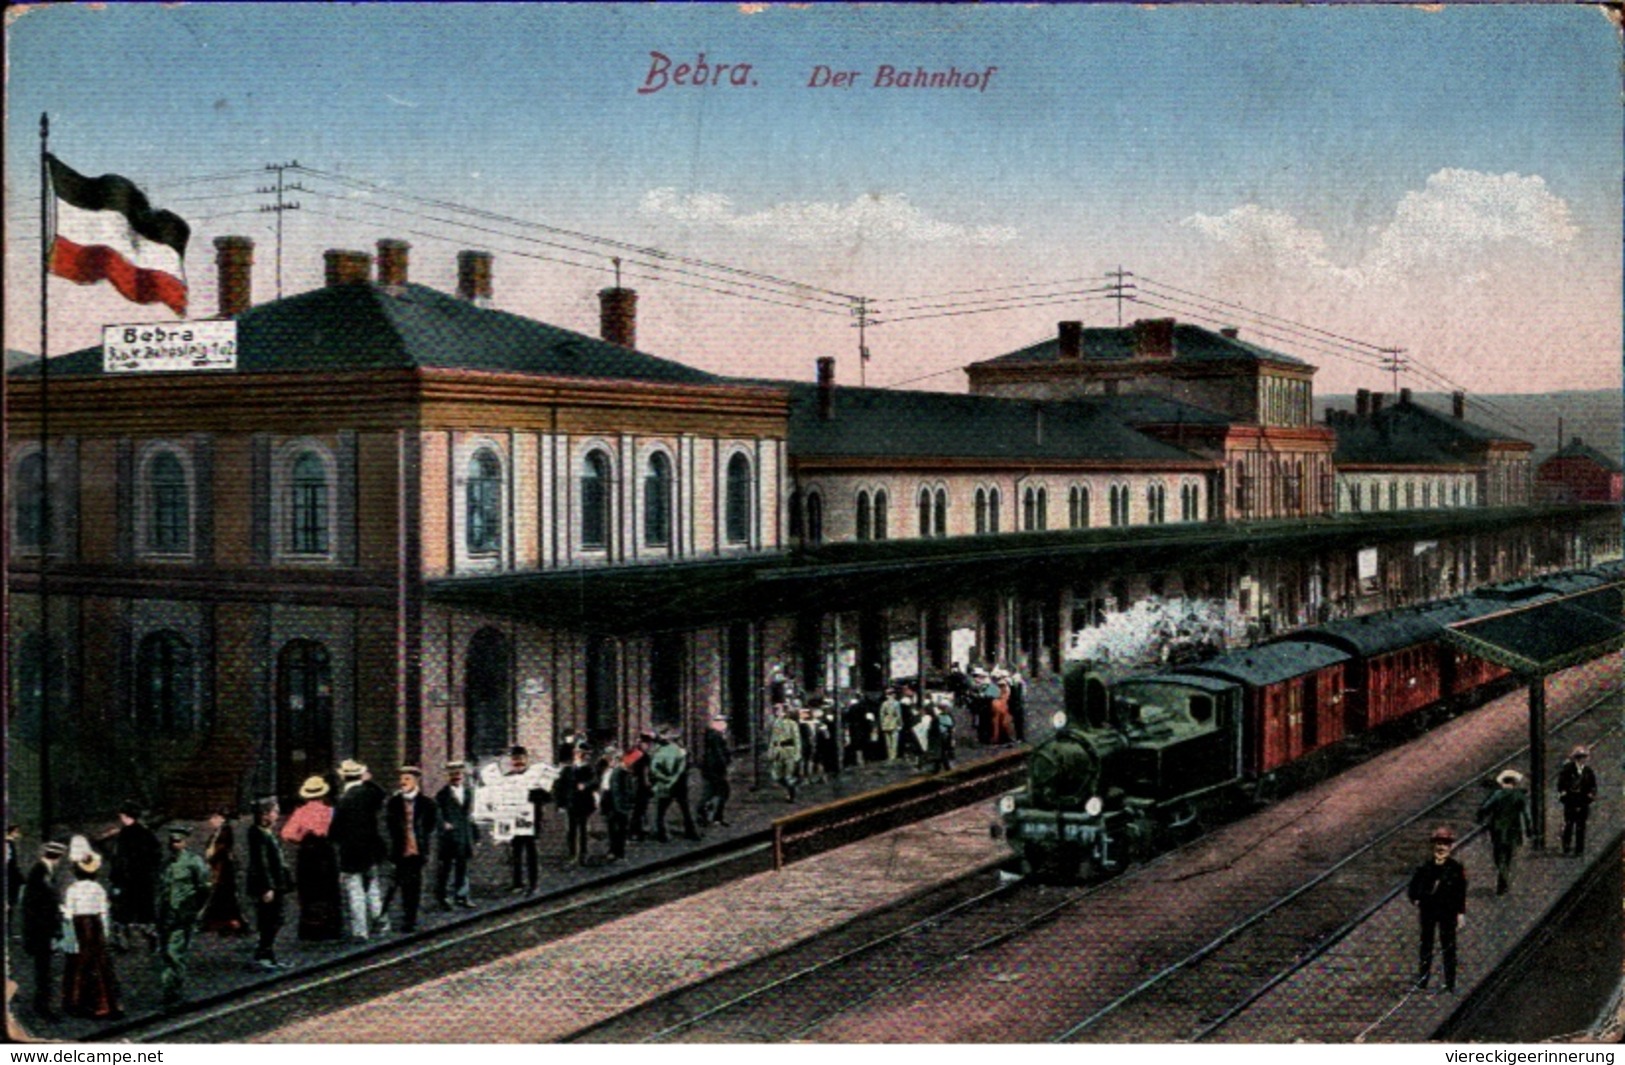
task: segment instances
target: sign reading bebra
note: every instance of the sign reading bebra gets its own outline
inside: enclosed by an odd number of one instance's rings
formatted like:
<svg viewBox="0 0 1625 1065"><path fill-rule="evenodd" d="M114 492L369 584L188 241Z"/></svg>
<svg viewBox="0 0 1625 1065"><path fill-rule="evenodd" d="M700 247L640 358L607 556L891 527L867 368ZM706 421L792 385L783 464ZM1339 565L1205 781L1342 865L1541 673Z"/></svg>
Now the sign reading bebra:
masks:
<svg viewBox="0 0 1625 1065"><path fill-rule="evenodd" d="M235 370L237 366L237 322L233 320L204 320L176 325L153 324L104 326L104 373L174 372L205 370Z"/></svg>

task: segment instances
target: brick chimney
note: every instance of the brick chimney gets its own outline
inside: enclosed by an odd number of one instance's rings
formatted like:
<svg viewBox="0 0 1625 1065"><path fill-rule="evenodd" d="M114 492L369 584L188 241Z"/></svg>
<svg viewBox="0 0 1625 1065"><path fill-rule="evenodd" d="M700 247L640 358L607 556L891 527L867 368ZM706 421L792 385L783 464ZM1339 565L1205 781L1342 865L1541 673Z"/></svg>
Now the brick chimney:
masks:
<svg viewBox="0 0 1625 1065"><path fill-rule="evenodd" d="M628 348L636 348L636 316L637 294L635 290L617 286L600 290L600 335L604 341Z"/></svg>
<svg viewBox="0 0 1625 1065"><path fill-rule="evenodd" d="M324 254L326 273L326 286L330 287L369 282L371 274L371 258L366 252L349 250L329 249Z"/></svg>
<svg viewBox="0 0 1625 1065"><path fill-rule="evenodd" d="M217 252L218 284L218 317L234 317L252 306L252 273L254 242L246 236L220 236L214 242Z"/></svg>
<svg viewBox="0 0 1625 1065"><path fill-rule="evenodd" d="M1357 389L1356 396L1356 416L1363 419L1369 416L1371 412L1371 394L1370 389Z"/></svg>
<svg viewBox="0 0 1625 1065"><path fill-rule="evenodd" d="M380 285L395 287L405 286L408 282L408 256L410 245L407 241L386 238L377 241L377 280Z"/></svg>
<svg viewBox="0 0 1625 1065"><path fill-rule="evenodd" d="M1458 420L1464 420L1466 411L1465 392L1458 390L1452 393L1452 413L1454 418Z"/></svg>
<svg viewBox="0 0 1625 1065"><path fill-rule="evenodd" d="M833 415L833 406L835 375L835 361L833 357L825 356L817 359L817 377L820 420L829 421Z"/></svg>
<svg viewBox="0 0 1625 1065"><path fill-rule="evenodd" d="M1399 396L1399 403L1410 404L1412 392L1410 388L1401 388Z"/></svg>
<svg viewBox="0 0 1625 1065"><path fill-rule="evenodd" d="M1145 358L1171 359L1174 355L1174 334L1175 320L1171 318L1137 320L1133 325L1134 347L1134 357Z"/></svg>
<svg viewBox="0 0 1625 1065"><path fill-rule="evenodd" d="M1373 392L1371 398L1371 414L1374 416L1382 410L1385 398L1385 394L1381 392Z"/></svg>
<svg viewBox="0 0 1625 1065"><path fill-rule="evenodd" d="M488 306L493 298L492 255L488 252L472 250L459 251L457 258L458 276L458 297L482 307Z"/></svg>
<svg viewBox="0 0 1625 1065"><path fill-rule="evenodd" d="M1081 359L1082 335L1082 321L1060 321L1058 325L1058 354L1060 359L1064 361L1075 361Z"/></svg>
<svg viewBox="0 0 1625 1065"><path fill-rule="evenodd" d="M1227 339L1239 339L1239 328L1234 326L1227 326L1220 329L1221 336Z"/></svg>

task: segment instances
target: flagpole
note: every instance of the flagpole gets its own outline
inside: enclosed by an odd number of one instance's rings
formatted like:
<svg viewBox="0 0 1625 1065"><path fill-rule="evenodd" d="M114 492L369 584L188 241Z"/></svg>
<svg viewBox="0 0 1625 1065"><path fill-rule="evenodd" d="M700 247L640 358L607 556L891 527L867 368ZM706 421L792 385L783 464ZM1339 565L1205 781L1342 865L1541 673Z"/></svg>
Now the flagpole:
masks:
<svg viewBox="0 0 1625 1065"><path fill-rule="evenodd" d="M40 630L40 694L38 702L39 722L37 732L39 747L40 829L42 840L49 839L54 813L53 792L50 765L52 665L48 576L55 539L49 437L49 317L48 282L51 248L49 217L51 197L48 160L49 114L42 111L40 120L41 236L40 319L40 419L41 495L39 519L42 534L39 578Z"/></svg>

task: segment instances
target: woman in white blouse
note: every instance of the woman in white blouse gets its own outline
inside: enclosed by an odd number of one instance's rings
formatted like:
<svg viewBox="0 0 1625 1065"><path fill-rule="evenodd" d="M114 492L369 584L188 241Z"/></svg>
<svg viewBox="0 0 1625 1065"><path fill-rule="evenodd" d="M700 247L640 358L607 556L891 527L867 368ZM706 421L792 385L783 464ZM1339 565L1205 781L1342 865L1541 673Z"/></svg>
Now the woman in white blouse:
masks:
<svg viewBox="0 0 1625 1065"><path fill-rule="evenodd" d="M73 867L74 881L63 894L62 911L73 929L76 952L67 955L64 973L63 998L65 1010L71 1015L107 1020L123 1017L118 1000L118 990L106 939L109 905L107 893L97 879L101 866L101 856L93 851L76 861Z"/></svg>

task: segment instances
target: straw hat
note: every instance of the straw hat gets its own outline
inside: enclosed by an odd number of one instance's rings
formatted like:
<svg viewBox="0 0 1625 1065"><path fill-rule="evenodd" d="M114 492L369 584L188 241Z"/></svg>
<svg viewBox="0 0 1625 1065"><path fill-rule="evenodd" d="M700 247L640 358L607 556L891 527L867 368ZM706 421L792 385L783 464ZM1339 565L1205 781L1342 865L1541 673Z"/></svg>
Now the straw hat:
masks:
<svg viewBox="0 0 1625 1065"><path fill-rule="evenodd" d="M330 787L324 778L320 776L310 776L299 789L299 796L304 799L315 799L323 797L329 793Z"/></svg>
<svg viewBox="0 0 1625 1065"><path fill-rule="evenodd" d="M87 875L93 875L101 869L102 859L98 853L92 852L75 863L75 869Z"/></svg>
<svg viewBox="0 0 1625 1065"><path fill-rule="evenodd" d="M351 759L345 759L337 769L341 778L347 780L359 779L366 773L366 765Z"/></svg>
<svg viewBox="0 0 1625 1065"><path fill-rule="evenodd" d="M1498 784L1503 787L1515 787L1522 782L1523 776L1520 772L1514 769L1507 769L1498 774L1496 779Z"/></svg>

